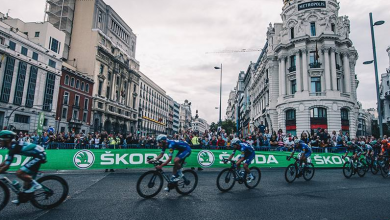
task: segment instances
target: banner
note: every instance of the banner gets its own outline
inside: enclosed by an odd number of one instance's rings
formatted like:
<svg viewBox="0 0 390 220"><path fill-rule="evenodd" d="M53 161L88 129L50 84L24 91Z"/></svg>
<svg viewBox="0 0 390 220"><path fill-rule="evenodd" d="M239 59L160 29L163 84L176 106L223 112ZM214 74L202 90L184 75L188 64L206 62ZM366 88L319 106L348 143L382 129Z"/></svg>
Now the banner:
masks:
<svg viewBox="0 0 390 220"><path fill-rule="evenodd" d="M42 112L40 112L39 115L37 128L37 132L38 134L42 134L43 130L44 117L44 113Z"/></svg>
<svg viewBox="0 0 390 220"><path fill-rule="evenodd" d="M102 169L122 169L153 168L153 166L147 163L147 158L151 156L156 158L162 150L156 149L103 149L89 150L85 149L79 150L47 150L47 163L42 165L41 170L69 170ZM225 168L231 165L220 162L224 158L228 158L233 150L198 150L194 149L191 154L186 160L187 164L186 167L221 168ZM285 157L290 155L290 152L268 151L256 151L256 155L251 166L262 167L286 167L294 162L294 160L287 161ZM342 154L320 153L312 153L311 160L315 167L320 168L341 168L345 161L341 158ZM29 161L32 157L22 157L17 155L11 165L11 170L15 170ZM7 156L8 150L0 150L0 162L3 162ZM162 160L166 160L169 156L165 154ZM240 156L240 153L236 153L235 160Z"/></svg>

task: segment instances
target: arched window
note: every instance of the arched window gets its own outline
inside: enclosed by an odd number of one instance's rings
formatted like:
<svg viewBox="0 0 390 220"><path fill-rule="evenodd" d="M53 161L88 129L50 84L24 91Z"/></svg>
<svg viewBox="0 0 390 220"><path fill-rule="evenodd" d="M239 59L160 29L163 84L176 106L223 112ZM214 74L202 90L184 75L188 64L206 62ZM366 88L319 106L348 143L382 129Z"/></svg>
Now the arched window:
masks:
<svg viewBox="0 0 390 220"><path fill-rule="evenodd" d="M296 111L295 109L291 109L286 111L286 133L290 133L291 135L296 136Z"/></svg>
<svg viewBox="0 0 390 220"><path fill-rule="evenodd" d="M73 87L74 87L75 80L72 76L70 83L70 86Z"/></svg>
<svg viewBox="0 0 390 220"><path fill-rule="evenodd" d="M343 133L349 132L349 110L344 108L342 109L341 110L341 125Z"/></svg>
<svg viewBox="0 0 390 220"><path fill-rule="evenodd" d="M317 107L312 109L311 110L311 116L310 120L311 124L311 128L312 132L316 132L317 131L321 128L322 129L326 129L328 128L327 121L327 111L325 108Z"/></svg>
<svg viewBox="0 0 390 220"><path fill-rule="evenodd" d="M81 88L80 86L81 91L84 91L84 82L81 82Z"/></svg>
<svg viewBox="0 0 390 220"><path fill-rule="evenodd" d="M79 89L80 85L80 81L78 80L76 80L76 89Z"/></svg>
<svg viewBox="0 0 390 220"><path fill-rule="evenodd" d="M67 85L69 85L69 76L67 75L66 74L64 84Z"/></svg>

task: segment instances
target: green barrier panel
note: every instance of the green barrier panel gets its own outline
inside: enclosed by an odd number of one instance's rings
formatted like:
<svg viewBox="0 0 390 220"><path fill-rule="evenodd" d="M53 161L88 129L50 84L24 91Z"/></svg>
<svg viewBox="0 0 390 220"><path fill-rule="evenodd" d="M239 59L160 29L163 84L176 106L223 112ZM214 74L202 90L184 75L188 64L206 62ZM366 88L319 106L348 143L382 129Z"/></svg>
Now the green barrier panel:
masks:
<svg viewBox="0 0 390 220"><path fill-rule="evenodd" d="M102 150L98 149L84 150L79 150L47 150L47 163L42 165L41 170L66 170L89 169L123 169L128 168L132 169L141 168L152 168L153 166L147 163L147 157L151 156L156 157L162 151L158 149L109 149ZM186 159L187 167L222 168L230 167L220 161L224 158L228 158L232 151L230 150L201 150L193 149L191 155ZM286 167L295 160L287 161L285 157L290 155L290 152L268 151L257 151L255 159L252 162L252 166L265 167ZM344 160L341 158L342 154L322 153L313 153L311 157L312 163L319 168L333 168L342 167ZM31 158L27 157L16 156L11 166L11 170L17 170L20 166L25 164ZM7 150L0 150L0 163L6 159ZM236 159L241 155L238 151L235 158ZM169 155L165 154L163 160L167 159Z"/></svg>

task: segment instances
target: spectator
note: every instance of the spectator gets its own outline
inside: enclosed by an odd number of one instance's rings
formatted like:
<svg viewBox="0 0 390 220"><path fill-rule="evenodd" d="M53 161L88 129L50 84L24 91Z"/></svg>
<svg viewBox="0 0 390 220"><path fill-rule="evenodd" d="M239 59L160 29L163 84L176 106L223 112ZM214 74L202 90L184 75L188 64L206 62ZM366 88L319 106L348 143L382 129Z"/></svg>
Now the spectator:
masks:
<svg viewBox="0 0 390 220"><path fill-rule="evenodd" d="M218 139L217 144L218 148L216 149L220 149L224 147L225 147L225 143L226 143L222 138L222 136L219 136Z"/></svg>
<svg viewBox="0 0 390 220"><path fill-rule="evenodd" d="M217 141L216 136L213 136L210 142L209 143L209 144L211 148L212 149L216 149L217 147Z"/></svg>
<svg viewBox="0 0 390 220"><path fill-rule="evenodd" d="M259 128L259 132L263 134L265 133L265 129L266 129L265 125L263 125L263 121L261 121L261 122L258 128Z"/></svg>
<svg viewBox="0 0 390 220"><path fill-rule="evenodd" d="M44 149L48 149L49 144L50 140L47 134L47 132L44 132L41 142L41 144Z"/></svg>

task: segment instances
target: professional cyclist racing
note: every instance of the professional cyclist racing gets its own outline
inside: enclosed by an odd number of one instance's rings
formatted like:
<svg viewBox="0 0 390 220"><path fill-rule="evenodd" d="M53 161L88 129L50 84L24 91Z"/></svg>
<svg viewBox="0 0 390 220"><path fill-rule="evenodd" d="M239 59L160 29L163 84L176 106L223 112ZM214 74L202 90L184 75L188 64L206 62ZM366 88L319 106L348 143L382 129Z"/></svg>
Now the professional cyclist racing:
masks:
<svg viewBox="0 0 390 220"><path fill-rule="evenodd" d="M162 164L158 166L156 166L156 169L163 169L161 168L167 165L171 162L174 150L177 150L178 152L174 160L173 175L171 181L175 182L179 181L182 176L182 172L178 173L178 172L182 167L182 165L187 157L191 154L191 149L189 145L185 142L183 141L172 140L168 140L166 135L158 135L156 139L156 140L161 148L161 153L157 158L156 156L155 160L159 160L163 157L165 152L168 147L169 149L169 158Z"/></svg>
<svg viewBox="0 0 390 220"><path fill-rule="evenodd" d="M243 166L247 174L247 182L249 183L254 180L254 177L250 172L249 166L254 158L255 158L255 151L253 147L246 143L241 143L241 142L238 138L234 138L231 142L231 144L233 147L233 151L229 158L228 159L230 162L235 154L237 150L241 151L241 154L239 158L236 162L236 163L238 170L240 170L240 166L243 161L245 161Z"/></svg>
<svg viewBox="0 0 390 220"><path fill-rule="evenodd" d="M356 162L359 158L361 154L362 152L363 154L363 149L358 145L357 145L350 141L347 142L347 147L345 155L341 157L344 159L346 158L349 152L352 152L353 154L353 162Z"/></svg>
<svg viewBox="0 0 390 220"><path fill-rule="evenodd" d="M16 133L6 130L0 131L0 146L7 148L9 151L8 156L6 160L0 164L0 174L3 173L9 169L15 155L21 155L31 157L33 157L16 172L17 177L24 181L24 193L32 193L39 189L43 188L39 183L34 180L34 178L38 172L41 165L46 162L46 154L44 148L40 146L35 144L25 143L21 145L17 142L12 140L16 137ZM19 200L14 200L13 203L15 204L19 204Z"/></svg>
<svg viewBox="0 0 390 220"><path fill-rule="evenodd" d="M381 151L380 156L388 157L390 157L390 142L387 141L389 140L384 139L382 142ZM390 174L390 166L389 168L389 176ZM383 157L381 158L384 159Z"/></svg>
<svg viewBox="0 0 390 220"><path fill-rule="evenodd" d="M310 147L301 140L297 139L296 141L295 139L295 144L293 148L293 150L291 154L288 158L289 161L294 155L296 150L301 150L301 157L299 158L300 160L300 165L302 165L302 163L305 163L305 165L307 164L307 160L311 155L312 151Z"/></svg>

